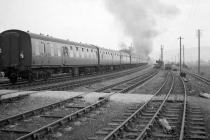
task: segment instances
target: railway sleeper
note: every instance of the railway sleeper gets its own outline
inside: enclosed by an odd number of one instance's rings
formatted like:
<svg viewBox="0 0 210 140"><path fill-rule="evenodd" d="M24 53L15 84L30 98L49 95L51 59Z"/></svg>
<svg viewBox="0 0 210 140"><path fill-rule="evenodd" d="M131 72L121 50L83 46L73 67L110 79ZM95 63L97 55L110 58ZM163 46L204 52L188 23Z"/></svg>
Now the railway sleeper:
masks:
<svg viewBox="0 0 210 140"><path fill-rule="evenodd" d="M116 128L110 127L106 127L101 129L104 131L112 131Z"/></svg>
<svg viewBox="0 0 210 140"><path fill-rule="evenodd" d="M205 127L203 126L191 126L190 129L193 130L200 130L205 131Z"/></svg>
<svg viewBox="0 0 210 140"><path fill-rule="evenodd" d="M123 115L125 118L129 117L132 113L123 113Z"/></svg>
<svg viewBox="0 0 210 140"><path fill-rule="evenodd" d="M23 134L27 134L31 132L32 131L23 130L17 129L19 130L15 129L1 129L0 131L10 133L14 133Z"/></svg>
<svg viewBox="0 0 210 140"><path fill-rule="evenodd" d="M204 119L199 117L194 117L190 118L190 121L194 121L192 122L196 121L200 121L198 122L203 121L204 121Z"/></svg>
<svg viewBox="0 0 210 140"><path fill-rule="evenodd" d="M126 131L127 132L131 132L135 133L139 132L137 133L142 132L143 128L144 128L142 124L141 128L140 126L138 127L134 126L136 127L127 128Z"/></svg>
<svg viewBox="0 0 210 140"><path fill-rule="evenodd" d="M176 135L166 134L158 133L152 132L152 136L155 137L156 140L161 140L166 139L168 140L173 139L171 140L176 139L177 139L177 136Z"/></svg>
<svg viewBox="0 0 210 140"><path fill-rule="evenodd" d="M117 119L115 120L111 121L113 122L117 122L115 123L124 122L124 119Z"/></svg>
<svg viewBox="0 0 210 140"><path fill-rule="evenodd" d="M205 140L209 137L206 136L194 135L190 135L186 137L186 139L195 140Z"/></svg>
<svg viewBox="0 0 210 140"><path fill-rule="evenodd" d="M164 117L168 120L166 121L172 121L172 122L180 119L178 118L180 117Z"/></svg>
<svg viewBox="0 0 210 140"><path fill-rule="evenodd" d="M202 118L204 116L200 114L188 114L188 115L191 119L192 117L196 118L199 117L197 118Z"/></svg>
<svg viewBox="0 0 210 140"><path fill-rule="evenodd" d="M64 118L62 116L58 116L50 115L40 115L40 117L49 118L56 118L54 119Z"/></svg>
<svg viewBox="0 0 210 140"><path fill-rule="evenodd" d="M152 113L142 112L142 116L149 116L151 117L155 114Z"/></svg>
<svg viewBox="0 0 210 140"><path fill-rule="evenodd" d="M100 130L95 133L96 135L105 136L109 134L109 132L108 131Z"/></svg>
<svg viewBox="0 0 210 140"><path fill-rule="evenodd" d="M177 108L179 107L177 107L175 108L168 108L164 111L171 112L178 112L182 110L180 108L182 107Z"/></svg>
<svg viewBox="0 0 210 140"><path fill-rule="evenodd" d="M149 120L153 117L149 116L141 116L141 119L148 120Z"/></svg>
<svg viewBox="0 0 210 140"><path fill-rule="evenodd" d="M126 110L125 113L134 113L136 111L134 110Z"/></svg>
<svg viewBox="0 0 210 140"><path fill-rule="evenodd" d="M123 138L125 138L128 139L126 138L130 139L134 139L138 137L138 133L136 132L128 132L124 134ZM141 132L140 130L139 132Z"/></svg>
<svg viewBox="0 0 210 140"><path fill-rule="evenodd" d="M197 112L193 111L191 112L186 112L188 113L187 116L191 117L192 116L199 115L203 114L199 111L195 111Z"/></svg>
<svg viewBox="0 0 210 140"><path fill-rule="evenodd" d="M145 127L145 125L140 123L138 123L133 127L132 128L132 129L141 130L143 130Z"/></svg>
<svg viewBox="0 0 210 140"><path fill-rule="evenodd" d="M138 123L146 126L146 125L148 122L148 120L142 119L141 120L140 119Z"/></svg>
<svg viewBox="0 0 210 140"><path fill-rule="evenodd" d="M107 124L110 126L115 127L120 125L121 124L116 122L112 122Z"/></svg>
<svg viewBox="0 0 210 140"><path fill-rule="evenodd" d="M206 132L201 130L190 130L189 133L192 134L202 135L206 135Z"/></svg>
<svg viewBox="0 0 210 140"><path fill-rule="evenodd" d="M155 114L156 112L156 110L150 110L148 109L144 111L145 113L150 114Z"/></svg>
<svg viewBox="0 0 210 140"><path fill-rule="evenodd" d="M86 140L96 140L100 139L96 136L92 137L90 137Z"/></svg>
<svg viewBox="0 0 210 140"><path fill-rule="evenodd" d="M195 125L204 126L206 124L203 122L196 122L190 121L189 124L191 125Z"/></svg>
<svg viewBox="0 0 210 140"><path fill-rule="evenodd" d="M196 107L190 106L187 111L188 111L187 116L187 125L186 127L187 129L185 138L188 139L193 139L191 140L196 139L194 140L198 139L203 140L208 138L206 133L204 119L199 107Z"/></svg>
<svg viewBox="0 0 210 140"><path fill-rule="evenodd" d="M163 114L159 116L164 117L170 118L173 117L171 118L175 117L178 118L179 116L179 114L175 113L177 114L165 113L167 114Z"/></svg>

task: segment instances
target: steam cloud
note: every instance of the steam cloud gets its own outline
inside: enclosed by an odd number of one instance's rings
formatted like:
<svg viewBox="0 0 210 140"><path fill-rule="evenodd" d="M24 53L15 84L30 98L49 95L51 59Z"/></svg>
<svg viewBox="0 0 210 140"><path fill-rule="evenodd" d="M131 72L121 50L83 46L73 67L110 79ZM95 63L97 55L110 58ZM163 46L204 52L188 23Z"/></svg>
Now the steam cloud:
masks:
<svg viewBox="0 0 210 140"><path fill-rule="evenodd" d="M172 17L178 13L179 13L179 11L176 7L169 5L164 4L159 1L161 0L105 0L105 4L110 13L112 13L117 20L121 23L124 28L124 33L130 37L132 39L135 52L146 56L152 51L153 40L156 36L160 34L160 31L156 29L157 17L160 18L168 18Z"/></svg>

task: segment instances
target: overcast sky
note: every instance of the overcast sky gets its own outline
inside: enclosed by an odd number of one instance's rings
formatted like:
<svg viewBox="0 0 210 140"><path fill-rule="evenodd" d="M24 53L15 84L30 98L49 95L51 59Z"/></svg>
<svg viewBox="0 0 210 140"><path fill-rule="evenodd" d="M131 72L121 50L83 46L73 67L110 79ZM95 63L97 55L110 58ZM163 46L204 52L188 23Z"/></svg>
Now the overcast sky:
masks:
<svg viewBox="0 0 210 140"><path fill-rule="evenodd" d="M120 44L124 43L128 45L132 44L141 45L150 49L145 51L153 58L156 59L160 57L160 45L164 44L165 59L170 60L175 59L175 55L178 59L178 52L179 42L177 38L181 35L184 38L183 43L186 48L193 48L197 47L196 29L200 28L202 31L201 44L206 47L210 47L210 1L208 0L129 0L0 0L0 32L9 29L20 29L25 31L29 30L30 32L48 34L55 37L81 42L94 44L103 47L116 50L120 49ZM138 32L144 32L148 30L153 32L148 34L147 33L149 39L138 39L143 34L138 34ZM195 60L197 56L196 52L188 56L186 51L186 60ZM123 16L129 16L129 18L124 18ZM142 17L143 14L146 17ZM206 53L204 49L202 51Z"/></svg>

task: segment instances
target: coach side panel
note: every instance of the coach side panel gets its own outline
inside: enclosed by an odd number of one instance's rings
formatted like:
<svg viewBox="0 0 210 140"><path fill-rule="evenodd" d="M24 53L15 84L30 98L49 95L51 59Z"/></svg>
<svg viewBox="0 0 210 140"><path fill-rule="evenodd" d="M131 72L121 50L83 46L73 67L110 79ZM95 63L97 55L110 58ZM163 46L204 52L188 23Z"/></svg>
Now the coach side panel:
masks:
<svg viewBox="0 0 210 140"><path fill-rule="evenodd" d="M97 50L94 48L88 48L77 45L71 44L63 44L63 43L47 41L39 39L33 38L31 39L32 45L32 66L35 67L58 67L63 66L61 67L76 66L82 66L93 65L97 65Z"/></svg>
<svg viewBox="0 0 210 140"><path fill-rule="evenodd" d="M48 42L38 39L33 38L31 39L32 45L32 65L33 67L48 66L61 66L62 64L62 56L61 51L62 51L60 47L55 43Z"/></svg>

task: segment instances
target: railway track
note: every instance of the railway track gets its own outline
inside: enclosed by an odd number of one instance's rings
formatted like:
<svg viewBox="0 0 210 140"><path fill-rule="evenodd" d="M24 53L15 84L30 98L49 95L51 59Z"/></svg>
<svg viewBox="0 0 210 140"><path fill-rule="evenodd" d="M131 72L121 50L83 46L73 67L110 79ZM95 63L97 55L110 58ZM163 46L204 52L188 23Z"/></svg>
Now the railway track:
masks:
<svg viewBox="0 0 210 140"><path fill-rule="evenodd" d="M206 135L203 120L201 113L197 107L192 107L189 105L187 105L187 101L186 90L183 80L179 77L180 78L174 78L170 83L169 76L160 88L154 95L150 100L143 105L135 106L128 109L121 117L116 120L114 120L106 127L96 132L94 136L87 139L90 140L113 140L117 139L126 140L133 140L148 139L161 140L165 139L170 140L196 139L207 139ZM163 121L164 122L168 121L169 125L163 125Z"/></svg>
<svg viewBox="0 0 210 140"><path fill-rule="evenodd" d="M114 92L125 93L129 92L132 88L132 90L134 89L140 85L144 83L149 81L149 79L153 79L153 76L154 78L156 74L157 76L158 71L152 71L147 73L146 73L137 77L129 79L125 81L120 82L115 84L109 85L111 86L106 86L102 88L96 90L95 92L99 92L110 93Z"/></svg>
<svg viewBox="0 0 210 140"><path fill-rule="evenodd" d="M5 138L5 140L15 139L19 140L28 139L39 139L46 135L47 134L54 132L58 127L62 126L66 123L73 121L82 116L100 107L106 103L109 102L109 97L117 93L120 93L126 90L131 89L130 87L134 88L133 85L130 85L116 92L111 93L107 96L100 98L100 100L95 103L91 104L87 104L83 102L80 100L82 95L84 95L84 94L76 96L66 100L59 102L40 108L22 113L5 119L0 121L0 125L1 129L0 137ZM129 82L132 80L136 80L136 78L134 78L129 80L123 81L125 82L120 84L124 84ZM152 78L151 75L146 75L151 78ZM145 83L145 76L143 80ZM41 125L36 125L34 124L39 124ZM68 104L71 103L70 105Z"/></svg>
<svg viewBox="0 0 210 140"><path fill-rule="evenodd" d="M210 85L210 80L197 74L185 71L187 73L199 80L207 84L208 85Z"/></svg>
<svg viewBox="0 0 210 140"><path fill-rule="evenodd" d="M18 83L14 84L13 84L8 81L2 82L0 84L0 89L19 89L25 86L40 85L38 84L46 83L46 80L42 79L43 80L36 80L32 82L30 82L26 80L20 80L16 82ZM65 79L63 78L72 79L74 78L72 77L71 76L67 74L63 74L63 75L54 76L48 79L47 81L49 82L53 82L57 79ZM79 78L78 76L77 78Z"/></svg>
<svg viewBox="0 0 210 140"><path fill-rule="evenodd" d="M192 139L207 140L208 138L208 136L206 132L204 118L202 113L199 107L188 103L189 104L186 104L187 111L186 112L186 124L184 128L182 129L185 129L185 134L184 138L187 139ZM200 75L188 72L185 71L185 72L199 80L207 84L208 85L210 85L210 80L201 76Z"/></svg>
<svg viewBox="0 0 210 140"><path fill-rule="evenodd" d="M86 78L94 76L100 76L101 74L100 72L99 74L95 74L89 75L84 76L84 75L76 77L73 77L67 74L55 76L51 78L50 78L47 80L36 80L32 82L30 82L23 80L17 81L19 82L15 84L15 85L8 82L6 82L0 83L0 89L16 89L23 90L27 87L35 86L40 85L52 83L62 82L71 80L75 80L83 78ZM135 72L140 69L140 70L148 67L147 65L143 65L137 68L132 69L132 70L116 71L114 73L118 72L122 72L129 73L129 71L131 72ZM104 73L101 73L104 75L109 74L113 74L113 71L112 73L108 72Z"/></svg>
<svg viewBox="0 0 210 140"><path fill-rule="evenodd" d="M187 140L207 140L208 138L208 134L206 133L205 124L204 118L202 113L199 107L198 107L194 105L187 104L186 119L185 126L184 128L185 132L183 138Z"/></svg>
<svg viewBox="0 0 210 140"><path fill-rule="evenodd" d="M158 90L150 100L143 105L135 106L131 108L126 112L119 118L111 123L109 123L107 127L102 129L97 132L95 136L89 138L89 140L97 140L101 139L105 140L122 139L131 140L136 139L134 140L145 139L183 139L184 135L185 118L186 110L186 92L182 96L183 90L186 91L184 86L182 86L182 89L177 89L181 87L180 86L177 81L175 83L174 77L167 76L166 80L159 90ZM161 127L160 120L167 120L169 123L171 128L169 132ZM177 91L182 97L176 96Z"/></svg>
<svg viewBox="0 0 210 140"><path fill-rule="evenodd" d="M88 78L82 79L78 79L71 81L65 81L58 83L49 84L45 85L26 88L24 90L26 91L16 91L8 92L0 94L1 100L0 98L0 103L6 103L20 99L21 99L31 94L37 93L41 90L69 90L83 85L92 84L98 82L100 82L104 80L107 80L115 78L126 75L127 74L139 71L140 70L142 70L146 67L135 69L131 71L122 72L115 74L106 74L108 75L99 76ZM11 97L10 96L11 94L16 95Z"/></svg>
<svg viewBox="0 0 210 140"><path fill-rule="evenodd" d="M130 138L126 138L126 134L131 134L132 132L136 134L134 135L137 136L136 133L142 132L140 131L134 131L133 127L129 132L129 127L135 123L137 124L138 123L134 120L140 120L140 118L138 118L140 114L143 110L147 110L146 107L148 107L150 103L151 104L156 102L157 101L152 99L159 94L163 93L166 89L169 90L170 90L171 85L169 84L173 83L169 80L170 76L168 74L167 78L161 87L154 95L151 99L142 106L141 104L130 108L119 118L117 120L113 120L113 122L109 123L108 126L102 129L95 133L95 136L88 138L89 140L112 139L128 139ZM160 104L158 101L156 104L157 107L158 103L160 106ZM165 90L163 89L166 88Z"/></svg>

